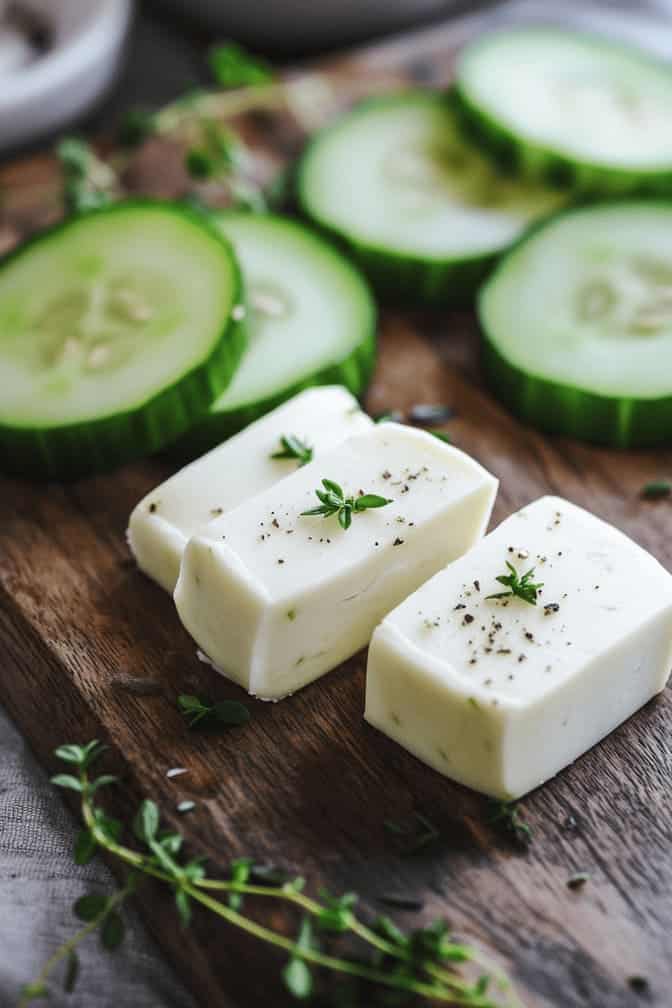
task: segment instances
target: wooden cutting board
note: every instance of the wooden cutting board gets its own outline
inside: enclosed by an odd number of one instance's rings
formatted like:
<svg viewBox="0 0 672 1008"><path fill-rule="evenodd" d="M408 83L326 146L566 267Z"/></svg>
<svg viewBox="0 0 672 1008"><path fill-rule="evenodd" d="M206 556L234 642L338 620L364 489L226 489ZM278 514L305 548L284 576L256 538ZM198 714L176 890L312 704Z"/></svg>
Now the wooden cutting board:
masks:
<svg viewBox="0 0 672 1008"><path fill-rule="evenodd" d="M52 750L57 743L102 738L112 746L110 765L122 770L126 784L117 810L130 815L140 796L152 796L193 847L224 871L231 857L243 855L288 866L307 876L310 889L358 890L364 911L381 912L380 895L402 892L425 901L417 922L444 915L459 935L482 944L512 973L529 1008L620 1008L641 1003L668 1007L672 1001L672 783L672 698L668 691L522 805L535 837L527 853L514 848L489 822L487 800L441 778L362 721L365 653L279 705L250 702L253 717L248 727L219 736L189 733L175 707L181 691L244 699L240 692L196 660L194 645L177 621L171 599L134 569L124 540L127 518L136 501L175 468L167 459L155 459L65 487L0 479L0 697L46 767L54 769ZM444 311L430 315L383 313L379 363L366 403L372 413L419 403L449 403L457 413L446 427L455 441L502 480L494 522L545 492L561 494L611 521L672 568L672 512L670 502L643 502L638 494L645 481L672 472L672 452L621 454L538 435L515 422L483 388L478 369L478 339L472 315ZM271 951L199 914L191 930L181 933L167 898L151 891L138 903L150 931L203 1007L281 1005L286 1002L278 977L281 962ZM320 67L344 106L356 95L400 82L446 83L460 32L451 25L342 58ZM0 214L0 242L5 246L56 216L57 173L48 156L8 166L0 175L7 196ZM294 154L302 137L287 119L252 116L242 125L268 168ZM128 176L131 189L168 195L185 183L165 150L150 143ZM440 840L416 857L403 857L384 820L406 820L415 810L426 814L440 829ZM651 993L637 996L626 981L633 974L648 976ZM582 890L569 890L566 879L581 869L592 875ZM156 688L144 694L128 689L133 676L152 680ZM260 909L261 919L294 928L292 918ZM174 808L185 797L198 802L193 813L179 817ZM177 765L189 768L189 774L170 780L165 771ZM399 921L410 927L414 917L401 913Z"/></svg>

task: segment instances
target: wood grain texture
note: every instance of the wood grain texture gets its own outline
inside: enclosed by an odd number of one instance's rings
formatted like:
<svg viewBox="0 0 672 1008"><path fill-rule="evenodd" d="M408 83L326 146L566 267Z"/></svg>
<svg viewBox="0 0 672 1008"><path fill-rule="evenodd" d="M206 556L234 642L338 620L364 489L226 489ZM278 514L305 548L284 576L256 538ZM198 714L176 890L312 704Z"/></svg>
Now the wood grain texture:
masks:
<svg viewBox="0 0 672 1008"><path fill-rule="evenodd" d="M47 768L55 767L51 752L59 742L100 737L111 745L110 767L123 768L126 786L113 800L128 815L142 794L158 799L167 819L220 869L241 853L295 868L310 879L310 889L359 890L366 912L381 912L380 896L391 891L423 899L422 920L445 915L459 935L480 943L514 974L528 1008L626 1008L642 1003L668 1008L672 1000L672 803L672 703L669 691L523 804L536 838L527 852L520 852L494 831L484 799L438 776L363 722L364 654L280 705L250 701L251 724L218 737L189 732L175 707L180 691L240 698L240 692L196 660L193 643L179 625L170 598L132 567L124 537L128 514L138 499L176 468L167 457L66 486L0 480L0 696ZM508 416L481 386L475 321L466 313L441 312L431 315L386 313L382 320L380 361L366 404L373 413L423 402L448 402L457 413L446 427L455 441L501 478L494 522L545 492L559 493L611 521L672 568L670 502L642 502L638 494L644 482L672 470L672 452L622 454L537 435ZM285 1002L278 978L280 959L264 948L197 913L193 929L182 934L164 894L152 889L140 903L147 925L202 1005L244 1008ZM327 70L342 99L408 78L444 82L457 40L453 31L434 29L414 39L332 61ZM0 220L0 242L6 245L57 215L54 163L47 156L9 168L0 175L8 194ZM128 177L133 189L171 195L184 186L176 156L150 143ZM246 129L266 172L296 151L301 136L284 118L247 120ZM403 858L383 821L404 819L414 810L425 812L440 829L441 841L414 858ZM650 994L637 996L626 983L633 973L649 977ZM259 912L273 926L296 926L278 908ZM565 881L579 869L591 872L591 881L575 892ZM176 804L187 797L198 803L189 816L177 816ZM135 676L152 681L144 694L128 688ZM190 773L169 781L164 773L178 764Z"/></svg>

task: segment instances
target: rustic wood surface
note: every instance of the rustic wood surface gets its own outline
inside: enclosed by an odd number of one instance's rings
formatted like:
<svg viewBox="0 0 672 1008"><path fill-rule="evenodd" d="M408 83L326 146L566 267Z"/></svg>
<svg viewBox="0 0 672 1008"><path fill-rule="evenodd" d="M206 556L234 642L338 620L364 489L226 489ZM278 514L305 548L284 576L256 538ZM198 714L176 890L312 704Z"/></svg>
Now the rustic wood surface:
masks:
<svg viewBox="0 0 672 1008"><path fill-rule="evenodd" d="M0 479L0 696L44 764L53 770L52 750L57 743L100 737L111 745L110 767L123 768L126 784L119 809L128 814L142 794L158 799L167 819L219 868L242 853L300 870L312 887L359 891L365 911L380 912L383 893L411 894L425 902L418 921L445 915L459 935L479 943L512 972L529 1008L624 1008L642 1003L668 1008L672 1001L672 807L672 699L668 691L522 805L535 837L527 853L511 845L489 822L486 800L441 778L363 722L364 654L277 706L251 701L252 723L222 736L189 733L175 706L178 692L242 698L242 693L196 660L194 645L178 623L170 598L133 568L124 539L127 516L138 499L175 468L169 459L156 459L74 484L41 486ZM563 495L616 524L672 568L671 503L641 501L638 491L646 481L672 471L672 453L616 453L537 435L509 417L483 388L478 371L478 338L471 315L442 311L433 315L385 313L381 324L380 361L366 404L373 413L423 402L449 403L457 413L446 427L455 441L502 480L494 522L547 491ZM166 897L154 892L140 903L147 925L202 1006L284 1005L278 975L281 962L273 953L199 913L190 932L180 932ZM332 61L326 70L342 100L405 78L440 83L449 79L451 55L459 40L453 29L433 29L415 38ZM45 155L0 172L8 194L0 219L0 244L6 246L57 215L54 162ZM285 119L252 118L246 124L248 138L265 156L265 171L294 153L302 137ZM174 159L150 143L128 178L134 189L170 194L184 185ZM404 819L415 809L427 814L440 829L441 839L416 857L403 857L383 821ZM647 976L651 990L637 995L627 983L632 974ZM580 890L569 890L566 879L581 869L592 877ZM197 800L197 810L180 818L174 808L185 797ZM154 687L141 694L128 687L134 676L152 680ZM282 927L291 921L276 909L262 918ZM169 781L165 770L180 764L190 773ZM414 915L399 913L399 921L410 925Z"/></svg>

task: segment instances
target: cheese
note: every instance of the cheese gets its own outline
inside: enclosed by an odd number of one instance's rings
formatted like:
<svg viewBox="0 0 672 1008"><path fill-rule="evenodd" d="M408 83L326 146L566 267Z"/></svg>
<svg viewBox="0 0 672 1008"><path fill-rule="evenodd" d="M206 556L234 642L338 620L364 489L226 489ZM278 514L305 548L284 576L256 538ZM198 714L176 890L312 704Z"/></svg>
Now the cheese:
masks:
<svg viewBox="0 0 672 1008"><path fill-rule="evenodd" d="M360 409L356 401L346 389L339 386L308 388L185 468L151 492L137 505L130 518L128 540L140 568L168 591L174 592L181 560L188 538L205 524L292 473L297 467L297 461L273 459L271 455L280 449L280 435L296 435L311 446L316 454L329 450L345 439L370 428L373 422Z"/></svg>
<svg viewBox="0 0 672 1008"><path fill-rule="evenodd" d="M375 632L369 652L366 693L366 719L436 770L469 787L503 799L516 798L544 782L585 752L664 688L672 662L672 578L653 557L611 526L565 500L546 496L511 516L464 557L444 569L387 616ZM507 560L521 576L534 566L533 582L543 583L536 606L518 598L486 599L487 595L508 590L495 577L507 573Z"/></svg>
<svg viewBox="0 0 672 1008"><path fill-rule="evenodd" d="M498 482L468 456L427 433L389 422L346 442L213 523L189 541L174 598L182 622L215 666L250 692L265 699L279 699L329 671L365 645L380 618L441 567L464 552L484 533ZM393 500L386 506L354 513L350 529L341 529L336 517L304 517L301 513L320 504L315 493L324 478L340 483L345 495L374 494Z"/></svg>

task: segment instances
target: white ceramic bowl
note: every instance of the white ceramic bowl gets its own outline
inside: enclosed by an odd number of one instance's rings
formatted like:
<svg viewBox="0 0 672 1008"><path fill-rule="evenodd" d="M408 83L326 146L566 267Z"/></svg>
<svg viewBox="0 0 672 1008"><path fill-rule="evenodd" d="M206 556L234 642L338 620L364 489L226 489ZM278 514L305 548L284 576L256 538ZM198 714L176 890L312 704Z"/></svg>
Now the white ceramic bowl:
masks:
<svg viewBox="0 0 672 1008"><path fill-rule="evenodd" d="M0 83L0 149L12 148L53 130L80 115L104 92L114 75L130 19L131 0L23 0L23 6L48 25L51 33L51 46L48 52L26 67L3 77Z"/></svg>
<svg viewBox="0 0 672 1008"><path fill-rule="evenodd" d="M455 5L449 0L241 0L161 0L186 16L197 18L217 32L243 41L252 46L297 50L322 46L331 46L419 23L433 14L449 10Z"/></svg>

